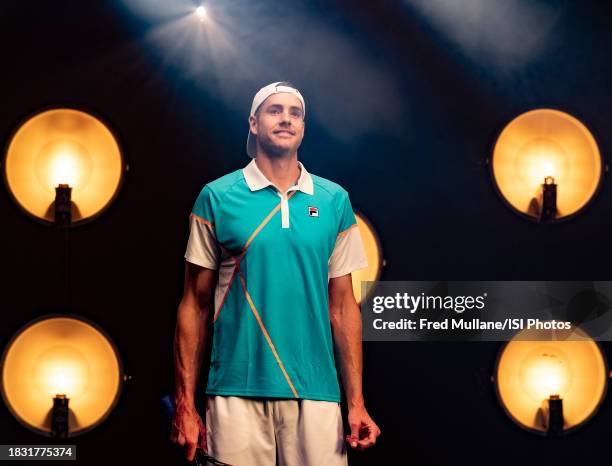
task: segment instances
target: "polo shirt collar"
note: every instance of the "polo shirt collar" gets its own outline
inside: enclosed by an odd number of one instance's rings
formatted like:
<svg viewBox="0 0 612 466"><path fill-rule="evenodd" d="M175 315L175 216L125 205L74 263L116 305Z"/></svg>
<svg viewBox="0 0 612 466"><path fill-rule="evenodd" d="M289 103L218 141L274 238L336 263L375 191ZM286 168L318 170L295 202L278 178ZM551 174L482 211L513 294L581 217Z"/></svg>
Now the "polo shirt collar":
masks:
<svg viewBox="0 0 612 466"><path fill-rule="evenodd" d="M250 163L242 170L246 181L251 191L255 191L273 185L258 168L254 158ZM312 177L307 171L302 163L298 161L298 164L301 170L300 176L296 185L297 189L312 196L314 192L314 187Z"/></svg>

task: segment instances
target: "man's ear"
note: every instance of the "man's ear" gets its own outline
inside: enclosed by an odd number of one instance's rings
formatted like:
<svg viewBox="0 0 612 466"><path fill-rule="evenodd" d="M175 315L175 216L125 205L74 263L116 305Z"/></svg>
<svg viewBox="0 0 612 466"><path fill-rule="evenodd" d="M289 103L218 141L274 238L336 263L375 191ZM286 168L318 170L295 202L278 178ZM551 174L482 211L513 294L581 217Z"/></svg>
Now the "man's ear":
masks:
<svg viewBox="0 0 612 466"><path fill-rule="evenodd" d="M251 133L252 133L255 135L257 135L257 117L255 116L250 116L249 119L249 124Z"/></svg>

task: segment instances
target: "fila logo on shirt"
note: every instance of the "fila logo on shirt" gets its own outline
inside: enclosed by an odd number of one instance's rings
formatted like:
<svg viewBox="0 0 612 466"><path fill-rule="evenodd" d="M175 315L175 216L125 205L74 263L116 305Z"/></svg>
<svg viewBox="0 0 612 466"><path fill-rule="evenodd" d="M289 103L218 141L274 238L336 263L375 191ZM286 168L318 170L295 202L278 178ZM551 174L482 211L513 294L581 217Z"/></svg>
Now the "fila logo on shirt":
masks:
<svg viewBox="0 0 612 466"><path fill-rule="evenodd" d="M308 208L308 212L309 216L314 217L318 217L319 215L318 208L309 206Z"/></svg>

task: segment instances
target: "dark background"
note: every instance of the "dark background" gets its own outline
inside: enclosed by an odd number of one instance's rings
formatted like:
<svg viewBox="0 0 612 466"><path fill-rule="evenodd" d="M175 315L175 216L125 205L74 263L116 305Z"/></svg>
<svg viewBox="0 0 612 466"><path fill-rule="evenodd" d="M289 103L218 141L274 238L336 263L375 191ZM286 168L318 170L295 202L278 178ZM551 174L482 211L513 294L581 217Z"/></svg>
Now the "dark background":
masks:
<svg viewBox="0 0 612 466"><path fill-rule="evenodd" d="M172 346L176 309L182 292L183 264L190 208L203 184L249 163L244 150L251 96L267 82L289 79L301 89L307 104L307 130L299 155L309 171L338 182L350 192L354 207L365 213L378 231L387 263L382 280L611 280L612 193L606 177L597 196L580 216L552 227L534 224L513 213L496 194L485 161L501 128L518 114L536 107L555 107L578 117L591 129L607 159L612 121L611 15L605 1L455 1L447 22L432 21L421 1L360 1L257 3L226 2L235 54L213 66L197 48L181 49L170 33L166 45L149 39L173 17L156 2L150 2L151 16L144 7L110 1L3 2L0 11L2 76L0 88L0 136L5 147L13 131L27 116L49 106L71 105L101 116L116 133L130 168L117 201L99 219L70 231L68 295L65 299L63 233L33 222L13 203L5 187L0 190L0 250L2 277L0 340L2 348L23 324L48 312L74 312L95 321L113 337L130 377L111 416L94 431L77 438L79 464L180 464L180 456L169 440L169 427L157 403L173 386ZM351 465L487 463L566 464L608 456L612 424L612 407L608 399L588 425L561 439L547 439L526 433L506 418L485 375L491 372L500 343L364 343L365 396L368 410L384 431L375 449L351 456ZM0 444L43 444L48 442L17 423L3 404L0 408ZM456 21L460 25L458 36L448 32ZM443 9L450 0L430 2Z"/></svg>

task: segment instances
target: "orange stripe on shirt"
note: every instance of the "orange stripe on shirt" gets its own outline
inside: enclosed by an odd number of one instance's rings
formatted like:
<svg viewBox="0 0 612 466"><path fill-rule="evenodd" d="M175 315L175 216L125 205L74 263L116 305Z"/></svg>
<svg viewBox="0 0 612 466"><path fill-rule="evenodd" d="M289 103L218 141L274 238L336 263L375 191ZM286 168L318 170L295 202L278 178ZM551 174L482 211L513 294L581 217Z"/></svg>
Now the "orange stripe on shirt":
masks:
<svg viewBox="0 0 612 466"><path fill-rule="evenodd" d="M239 263L244 256L248 248L252 242L259 233L263 228L271 219L274 215L281 207L281 203L279 203L266 217L254 231L248 239L243 248L243 250L238 260ZM287 197L288 201L298 190L291 192Z"/></svg>
<svg viewBox="0 0 612 466"><path fill-rule="evenodd" d="M263 228L271 219L274 215L281 207L281 203L279 203L266 217L260 224L253 232L248 239L244 246L241 254L238 260L237 266L242 259L251 243ZM200 217L195 214L191 213L190 216L214 229L214 223L206 220ZM287 201L288 200L299 191L295 190L290 193L287 197Z"/></svg>
<svg viewBox="0 0 612 466"><path fill-rule="evenodd" d="M237 271L239 271L240 263L244 257L248 248L251 243L263 228L271 219L281 206L280 202L266 217L254 231L250 236L246 243L240 256L238 259L234 258L235 262L235 267L220 305L216 311L213 319L213 323L216 321L229 292L232 283ZM193 214L192 215L198 219L213 226L213 224ZM297 191L297 190L290 193L287 197L288 201Z"/></svg>
<svg viewBox="0 0 612 466"><path fill-rule="evenodd" d="M212 222L210 222L192 213L191 212L190 216L195 218L198 221L205 224L214 229L214 223Z"/></svg>
<svg viewBox="0 0 612 466"><path fill-rule="evenodd" d="M238 272L244 291L245 295L253 313L270 347L283 374L293 393L295 398L299 398L298 394L289 376L286 371L282 362L268 333L253 302L247 290L243 275L238 266Z"/></svg>
<svg viewBox="0 0 612 466"><path fill-rule="evenodd" d="M270 220L277 211L281 208L281 204L279 203L268 215L253 232L245 244L242 251L241 258L245 253L250 244L257 235Z"/></svg>

